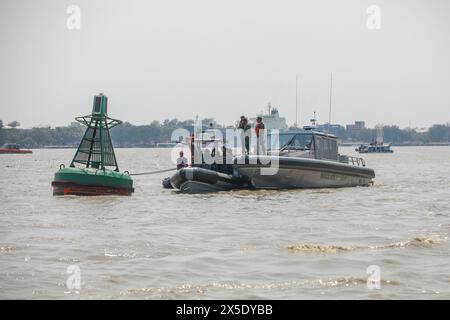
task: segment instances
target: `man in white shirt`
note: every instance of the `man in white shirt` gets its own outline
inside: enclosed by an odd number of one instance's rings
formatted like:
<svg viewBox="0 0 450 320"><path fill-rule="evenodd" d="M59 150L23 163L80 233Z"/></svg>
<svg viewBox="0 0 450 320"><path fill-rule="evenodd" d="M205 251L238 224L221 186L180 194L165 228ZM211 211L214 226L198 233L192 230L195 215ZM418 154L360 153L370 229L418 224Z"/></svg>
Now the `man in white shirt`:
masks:
<svg viewBox="0 0 450 320"><path fill-rule="evenodd" d="M183 151L180 151L179 156L177 159L177 170L188 166L188 160L184 155Z"/></svg>

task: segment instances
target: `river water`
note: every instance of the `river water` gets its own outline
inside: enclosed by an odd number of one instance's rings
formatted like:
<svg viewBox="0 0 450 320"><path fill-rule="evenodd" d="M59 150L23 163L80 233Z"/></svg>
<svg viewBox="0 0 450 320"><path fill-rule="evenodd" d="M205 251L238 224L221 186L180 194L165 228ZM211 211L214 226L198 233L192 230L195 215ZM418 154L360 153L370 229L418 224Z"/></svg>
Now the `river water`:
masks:
<svg viewBox="0 0 450 320"><path fill-rule="evenodd" d="M135 193L130 197L109 196L95 197L54 197L50 186L53 176L60 163L68 164L75 150L34 150L33 155L0 155L0 298L39 299L230 299L450 299L450 147L397 147L394 154L374 154L364 156L367 166L376 169L375 186L337 189L277 191L238 191L201 195L183 195L161 188L161 181L167 174L134 177ZM116 149L120 169L132 172L152 171L169 167L170 149ZM372 278L381 280L368 283L368 268L375 271ZM351 148L341 148L341 153L354 154Z"/></svg>

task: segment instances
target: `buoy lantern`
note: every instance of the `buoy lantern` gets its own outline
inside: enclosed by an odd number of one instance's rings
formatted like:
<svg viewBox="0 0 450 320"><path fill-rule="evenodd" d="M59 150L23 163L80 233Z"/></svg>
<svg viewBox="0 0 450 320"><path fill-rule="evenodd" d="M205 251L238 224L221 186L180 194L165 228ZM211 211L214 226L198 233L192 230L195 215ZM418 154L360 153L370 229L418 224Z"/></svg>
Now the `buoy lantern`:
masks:
<svg viewBox="0 0 450 320"><path fill-rule="evenodd" d="M53 195L130 195L134 192L132 179L127 172L120 173L110 136L109 129L121 124L120 120L109 118L107 114L107 106L108 98L101 93L94 97L93 109L91 115L77 117L76 120L86 126L87 128L71 163L69 167L61 165L59 170L55 174L52 184L53 190Z"/></svg>

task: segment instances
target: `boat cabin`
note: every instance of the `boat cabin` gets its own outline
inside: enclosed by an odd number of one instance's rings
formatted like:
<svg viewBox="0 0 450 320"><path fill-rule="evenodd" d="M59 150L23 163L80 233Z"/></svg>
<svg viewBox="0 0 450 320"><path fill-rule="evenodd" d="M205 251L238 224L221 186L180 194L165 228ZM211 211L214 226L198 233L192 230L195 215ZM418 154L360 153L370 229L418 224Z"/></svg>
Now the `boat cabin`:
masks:
<svg viewBox="0 0 450 320"><path fill-rule="evenodd" d="M20 149L20 145L15 143L8 143L4 145L3 148L3 149L18 150Z"/></svg>
<svg viewBox="0 0 450 320"><path fill-rule="evenodd" d="M301 157L339 161L337 137L333 135L317 131L309 130L303 130L296 132L287 132L279 133L279 150L280 156Z"/></svg>

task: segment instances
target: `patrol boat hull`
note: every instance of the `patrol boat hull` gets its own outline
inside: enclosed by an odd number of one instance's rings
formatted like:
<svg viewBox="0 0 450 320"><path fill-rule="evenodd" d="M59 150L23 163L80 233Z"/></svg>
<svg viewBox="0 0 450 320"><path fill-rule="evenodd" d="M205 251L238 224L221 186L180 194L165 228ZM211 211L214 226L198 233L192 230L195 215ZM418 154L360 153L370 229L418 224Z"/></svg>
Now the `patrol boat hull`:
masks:
<svg viewBox="0 0 450 320"><path fill-rule="evenodd" d="M252 187L263 189L280 189L303 188L334 188L343 187L366 186L371 184L375 175L374 170L367 168L334 161L321 160L306 158L298 158L278 156L250 156L245 159L237 159L236 170L243 176L248 178ZM267 169L272 167L271 171L264 173L261 169Z"/></svg>

